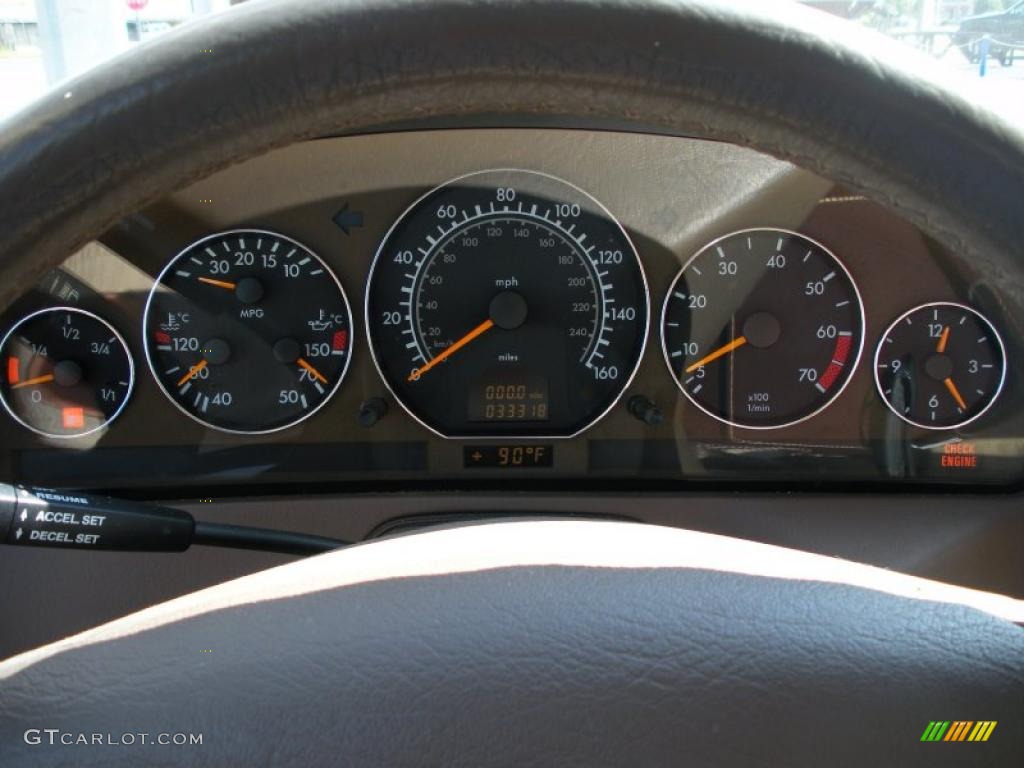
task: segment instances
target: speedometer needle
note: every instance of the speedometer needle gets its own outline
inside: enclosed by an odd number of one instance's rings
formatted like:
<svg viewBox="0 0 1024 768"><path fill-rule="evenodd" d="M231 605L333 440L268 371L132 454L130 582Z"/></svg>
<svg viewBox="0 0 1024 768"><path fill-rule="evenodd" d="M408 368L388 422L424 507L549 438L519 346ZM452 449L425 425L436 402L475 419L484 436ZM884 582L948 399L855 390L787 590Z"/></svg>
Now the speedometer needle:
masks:
<svg viewBox="0 0 1024 768"><path fill-rule="evenodd" d="M11 385L12 390L50 382L54 380L55 376L52 374L48 374L33 378Z"/></svg>
<svg viewBox="0 0 1024 768"><path fill-rule="evenodd" d="M425 373L492 328L496 325L492 319L488 319L473 329L464 336L428 362L421 368L413 370L409 375L407 381L412 382L417 380Z"/></svg>
<svg viewBox="0 0 1024 768"><path fill-rule="evenodd" d="M747 340L745 336L740 336L727 344L712 352L703 358L692 364L685 369L686 374L692 373L699 368L720 358L746 344Z"/></svg>
<svg viewBox="0 0 1024 768"><path fill-rule="evenodd" d="M326 384L327 380L319 371L303 358L299 357L296 361L297 364L311 375L314 379Z"/></svg>
<svg viewBox="0 0 1024 768"><path fill-rule="evenodd" d="M943 382L947 389L956 401L961 410L966 410L967 405L955 384L951 378L946 378Z"/></svg>

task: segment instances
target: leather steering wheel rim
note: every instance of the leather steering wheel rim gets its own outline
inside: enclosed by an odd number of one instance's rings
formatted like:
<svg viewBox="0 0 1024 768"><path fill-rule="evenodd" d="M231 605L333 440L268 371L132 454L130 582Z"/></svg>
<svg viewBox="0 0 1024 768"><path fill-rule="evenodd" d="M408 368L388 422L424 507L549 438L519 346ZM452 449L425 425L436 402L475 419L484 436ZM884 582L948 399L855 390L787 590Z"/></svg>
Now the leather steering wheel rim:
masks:
<svg viewBox="0 0 1024 768"><path fill-rule="evenodd" d="M233 163L299 140L418 124L564 124L677 134L727 141L773 154L872 197L979 264L1017 298L1021 295L1018 255L1024 228L1015 200L1024 183L1024 136L1013 126L961 97L924 59L887 40L811 10L750 0L602 0L515 0L493 4L474 0L307 0L258 0L200 23L188 24L67 83L2 126L0 147L0 309L29 283L124 216L172 191Z"/></svg>
<svg viewBox="0 0 1024 768"><path fill-rule="evenodd" d="M293 563L194 593L0 663L0 754L5 764L27 766L68 760L81 767L148 763L202 765L491 766L866 765L1018 765L1024 742L1019 714L1024 678L1024 601L957 588L836 559L703 533L630 523L551 520L468 525L381 540ZM920 740L930 721L996 722L985 744L930 744ZM111 733L116 743L124 733L202 734L203 744L79 745L76 734ZM59 732L51 746L45 727Z"/></svg>
<svg viewBox="0 0 1024 768"><path fill-rule="evenodd" d="M962 605L898 597L875 588L828 583L822 557L795 573L734 573L746 550L642 526L630 527L634 568L616 565L610 542L583 523L556 531L537 522L523 536L549 547L550 563L510 559L508 530L495 526L407 537L399 559L385 541L268 571L226 586L227 597L198 592L143 618L0 665L0 750L20 766L63 759L72 753L35 748L21 736L33 723L72 731L209 731L214 747L182 753L155 752L162 759L214 765L239 762L383 764L643 764L788 762L792 764L944 764L964 757L918 740L930 720L999 720L998 738L979 746L993 763L1021 757L1024 740L1019 706L1024 685L1024 632L1007 620ZM222 167L302 139L419 124L541 124L571 120L574 126L654 131L728 141L777 155L875 198L987 270L1007 294L1019 300L1024 222L1015 202L1024 184L1024 141L1016 130L962 99L902 49L800 8L697 1L359 2L265 0L173 32L66 85L5 125L0 137L0 304L5 306L35 278L128 213ZM138 762L131 749L86 747L73 753L76 764ZM378 578L333 585L332 573L365 566L366 558L378 561ZM643 567L656 546L678 540L679 558ZM403 567L414 559L435 563L435 572L408 573ZM281 590L298 576L310 580L304 592ZM694 555L704 546L718 556L715 566ZM227 652L198 656L211 639ZM298 723L304 741L289 741L289 725ZM254 590L279 598L246 601Z"/></svg>

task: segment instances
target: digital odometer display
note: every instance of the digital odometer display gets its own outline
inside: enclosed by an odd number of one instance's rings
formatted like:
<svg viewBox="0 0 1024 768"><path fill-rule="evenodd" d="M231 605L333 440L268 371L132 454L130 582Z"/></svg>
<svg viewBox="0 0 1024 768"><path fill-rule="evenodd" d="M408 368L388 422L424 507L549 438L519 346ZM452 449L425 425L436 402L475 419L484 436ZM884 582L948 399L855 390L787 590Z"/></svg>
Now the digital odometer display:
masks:
<svg viewBox="0 0 1024 768"><path fill-rule="evenodd" d="M647 285L636 253L622 227L594 199L566 182L541 174L514 169L475 173L439 187L420 199L395 224L376 255L367 290L366 318L374 358L388 386L410 415L442 436L571 436L589 427L613 406L637 369L645 344L649 311Z"/></svg>
<svg viewBox="0 0 1024 768"><path fill-rule="evenodd" d="M735 233L710 243L685 264L670 288L663 309L662 338L665 359L682 392L702 411L728 424L751 429L783 428L814 416L835 400L849 381L862 353L865 319L861 299L852 277L837 257L816 242L800 234L776 229L755 229Z"/></svg>
<svg viewBox="0 0 1024 768"><path fill-rule="evenodd" d="M546 377L522 372L513 369L507 372L495 371L473 387L469 399L469 420L474 421L547 421L550 409Z"/></svg>

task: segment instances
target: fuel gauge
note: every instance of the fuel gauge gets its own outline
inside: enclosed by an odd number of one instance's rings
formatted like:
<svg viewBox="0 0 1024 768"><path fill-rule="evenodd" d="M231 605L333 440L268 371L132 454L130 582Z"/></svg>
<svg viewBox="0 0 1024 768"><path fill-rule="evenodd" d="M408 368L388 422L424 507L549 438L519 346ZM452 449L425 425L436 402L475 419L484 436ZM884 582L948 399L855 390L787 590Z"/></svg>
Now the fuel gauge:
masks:
<svg viewBox="0 0 1024 768"><path fill-rule="evenodd" d="M875 357L875 376L879 392L890 409L905 422L926 429L954 429L975 421L994 404L1003 387L1006 369L1004 345L994 326L981 314L966 306L953 303L932 303L915 308L897 319L882 337Z"/></svg>
<svg viewBox="0 0 1024 768"><path fill-rule="evenodd" d="M105 427L120 414L130 395L134 378L134 366L125 342L115 329L96 315L77 308L60 307L41 310L23 318L9 331L0 344L0 354L5 374L0 385L0 399L8 413L23 426L41 435L57 438L82 437Z"/></svg>

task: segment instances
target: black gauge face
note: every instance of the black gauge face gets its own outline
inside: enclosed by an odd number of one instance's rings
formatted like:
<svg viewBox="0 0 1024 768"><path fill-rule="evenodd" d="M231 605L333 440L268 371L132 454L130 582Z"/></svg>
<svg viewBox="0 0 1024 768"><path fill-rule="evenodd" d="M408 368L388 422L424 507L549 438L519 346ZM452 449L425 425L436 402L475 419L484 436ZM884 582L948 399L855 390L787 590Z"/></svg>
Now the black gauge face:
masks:
<svg viewBox="0 0 1024 768"><path fill-rule="evenodd" d="M254 230L238 230L210 236L186 248L163 270L148 300L145 313L145 346L150 367L161 388L180 409L203 424L223 431L256 434L281 430L302 421L326 403L340 385L349 363L352 340L350 308L340 283L323 261L306 247L279 234Z"/></svg>
<svg viewBox="0 0 1024 768"><path fill-rule="evenodd" d="M845 389L862 352L864 319L861 299L852 278L839 260L821 245L799 234L775 229L758 229L734 233L709 244L687 263L672 284L663 309L662 338L666 361L684 394L702 411L726 423L750 429L782 428L810 418L828 406Z"/></svg>
<svg viewBox="0 0 1024 768"><path fill-rule="evenodd" d="M528 171L502 170L472 174L439 187L414 204L393 227L376 255L368 287L366 318L375 359L391 391L413 417L442 436L571 436L589 427L613 406L636 371L645 344L649 309L646 282L635 251L620 225L592 198L564 181Z"/></svg>
<svg viewBox="0 0 1024 768"><path fill-rule="evenodd" d="M62 307L39 311L19 321L8 333L0 345L0 353L6 373L0 392L5 409L22 425L42 435L59 438L82 437L103 428L118 416L128 400L134 380L134 366L124 340L107 322L92 314L78 309Z"/></svg>
<svg viewBox="0 0 1024 768"><path fill-rule="evenodd" d="M984 317L969 307L952 303L933 303L916 308L897 319L881 338L875 359L876 384L883 399L896 415L913 425L928 429L949 429L963 426L978 418L993 405L1003 387L1006 369L1004 345L993 325Z"/></svg>

